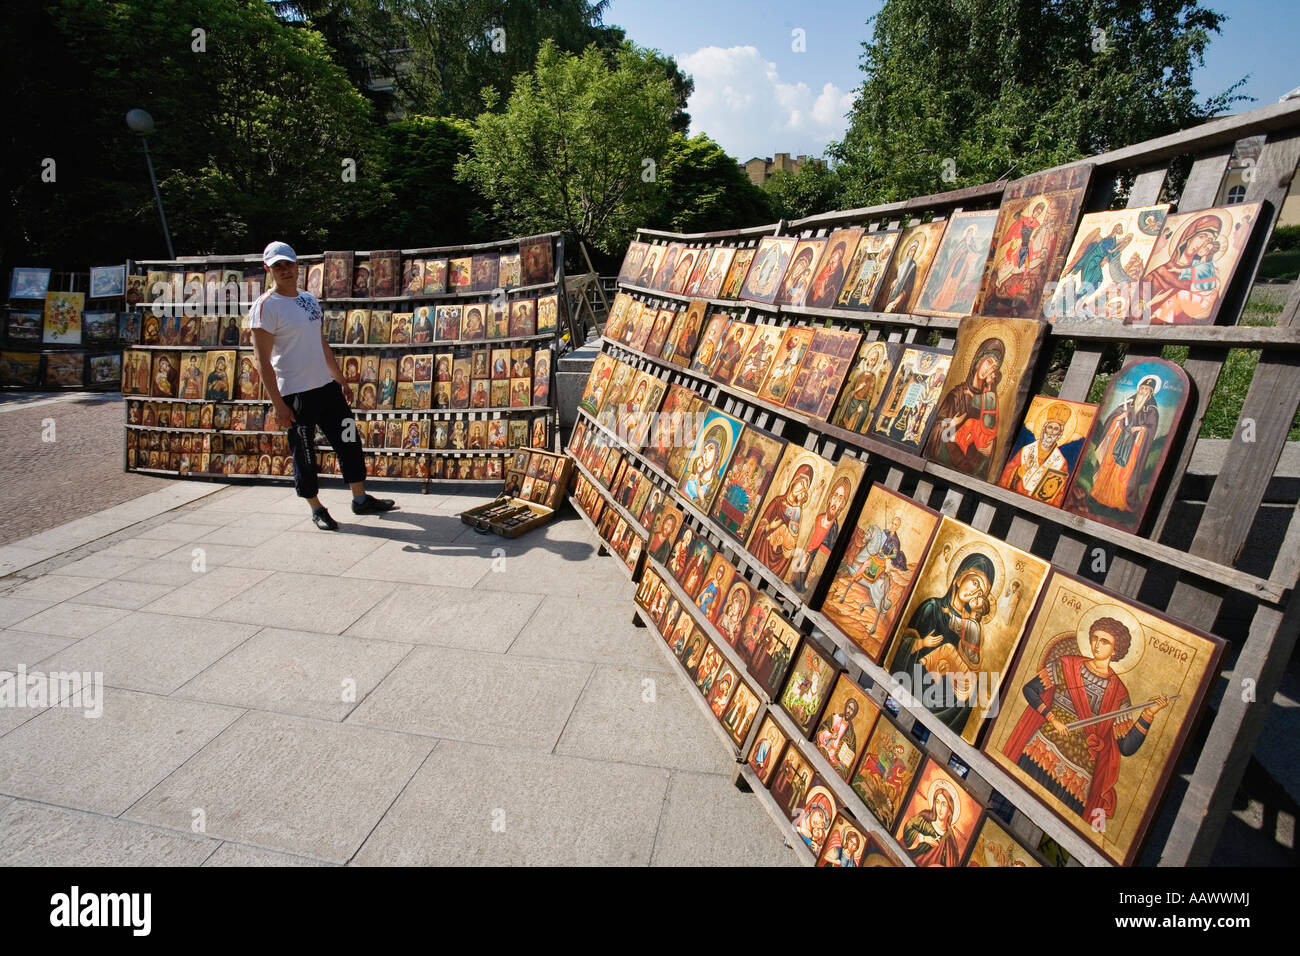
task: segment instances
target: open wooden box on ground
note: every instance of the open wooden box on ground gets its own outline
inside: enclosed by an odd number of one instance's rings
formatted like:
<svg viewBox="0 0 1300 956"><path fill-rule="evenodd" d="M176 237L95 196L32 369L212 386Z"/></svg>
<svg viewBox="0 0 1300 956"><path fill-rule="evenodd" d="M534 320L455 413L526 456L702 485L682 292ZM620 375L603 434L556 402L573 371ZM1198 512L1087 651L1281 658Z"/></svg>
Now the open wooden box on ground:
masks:
<svg viewBox="0 0 1300 956"><path fill-rule="evenodd" d="M559 506L566 498L572 476L572 463L568 456L537 448L519 448L511 457L507 465L504 491L496 500L461 513L462 521L480 531L513 538L552 520Z"/></svg>

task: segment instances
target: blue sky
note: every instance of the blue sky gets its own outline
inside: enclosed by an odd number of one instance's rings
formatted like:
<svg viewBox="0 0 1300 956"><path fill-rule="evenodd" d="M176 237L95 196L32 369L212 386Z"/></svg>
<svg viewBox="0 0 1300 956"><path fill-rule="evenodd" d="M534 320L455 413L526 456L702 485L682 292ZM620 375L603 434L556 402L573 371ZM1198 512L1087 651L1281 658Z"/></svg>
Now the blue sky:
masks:
<svg viewBox="0 0 1300 956"><path fill-rule="evenodd" d="M782 152L817 155L844 131L854 89L860 82L860 43L870 37L867 19L882 7L879 0L819 0L799 6L787 0L612 0L604 22L622 26L634 42L672 55L695 80L696 91L688 107L693 119L692 132L706 132L740 160ZM1230 18L1212 41L1195 80L1202 95L1220 92L1245 75L1251 75L1242 91L1257 101L1237 105L1240 110L1269 104L1300 84L1294 43L1300 32L1300 5L1293 0L1203 0L1204 5ZM797 30L802 30L804 52L796 52Z"/></svg>

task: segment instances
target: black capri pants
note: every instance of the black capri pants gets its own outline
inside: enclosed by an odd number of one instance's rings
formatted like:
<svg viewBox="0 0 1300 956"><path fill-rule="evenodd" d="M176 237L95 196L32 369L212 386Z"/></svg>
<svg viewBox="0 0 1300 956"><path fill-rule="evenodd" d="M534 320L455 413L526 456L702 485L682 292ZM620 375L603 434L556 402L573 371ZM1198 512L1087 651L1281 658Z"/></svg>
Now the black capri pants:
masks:
<svg viewBox="0 0 1300 956"><path fill-rule="evenodd" d="M318 494L318 474L315 459L315 430L318 425L337 455L343 480L348 483L362 481L366 478L363 450L353 414L340 384L334 380L318 388L283 396L285 402L294 413L295 421L288 429L288 442L292 453L296 492L299 497L312 498Z"/></svg>

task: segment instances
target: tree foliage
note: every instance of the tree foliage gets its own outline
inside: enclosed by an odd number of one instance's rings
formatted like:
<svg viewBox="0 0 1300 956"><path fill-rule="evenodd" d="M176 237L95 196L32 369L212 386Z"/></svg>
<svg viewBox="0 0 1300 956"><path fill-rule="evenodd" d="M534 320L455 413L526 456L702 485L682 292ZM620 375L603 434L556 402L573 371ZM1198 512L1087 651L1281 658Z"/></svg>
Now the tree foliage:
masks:
<svg viewBox="0 0 1300 956"><path fill-rule="evenodd" d="M654 213L658 196L654 181L665 158L676 101L671 82L663 75L659 62L627 42L615 55L613 67L594 45L578 56L565 53L547 40L539 50L534 71L517 77L509 100L502 112L494 112L492 99L474 124L472 151L458 167L458 177L481 192L502 224L517 232L565 231L569 236L611 253Z"/></svg>
<svg viewBox="0 0 1300 956"><path fill-rule="evenodd" d="M1192 126L1238 100L1234 88L1199 101L1191 76L1224 18L1193 0L1093 0L1089 3L1027 0L885 0L862 58L865 80L856 97L847 134L830 152L841 161L847 201L855 205L895 200L1021 174Z"/></svg>
<svg viewBox="0 0 1300 956"><path fill-rule="evenodd" d="M837 170L830 168L825 162L814 159L807 159L797 173L778 169L763 185L763 191L767 194L772 210L778 219L794 220L842 208L841 196L842 188Z"/></svg>
<svg viewBox="0 0 1300 956"><path fill-rule="evenodd" d="M30 104L21 133L15 129L5 158L14 173L5 179L12 219L5 238L5 251L67 265L166 255L139 141L125 128L124 113L137 106L151 113L158 127L148 140L178 255L257 249L272 236L319 247L330 234L338 235L382 194L382 180L374 163L371 108L332 59L324 39L314 31L287 29L261 0L160 0L148 5L118 0L61 0L47 5L20 0L9 11L33 29L22 43L6 40L7 68L26 77L14 91ZM58 175L54 183L40 180L42 157L54 159ZM356 161L357 182L342 182L343 160Z"/></svg>
<svg viewBox="0 0 1300 956"><path fill-rule="evenodd" d="M766 195L749 178L733 158L704 133L689 138L676 132L670 141L666 158L658 172L659 197L655 213L643 225L686 233L740 228L771 222L774 218Z"/></svg>

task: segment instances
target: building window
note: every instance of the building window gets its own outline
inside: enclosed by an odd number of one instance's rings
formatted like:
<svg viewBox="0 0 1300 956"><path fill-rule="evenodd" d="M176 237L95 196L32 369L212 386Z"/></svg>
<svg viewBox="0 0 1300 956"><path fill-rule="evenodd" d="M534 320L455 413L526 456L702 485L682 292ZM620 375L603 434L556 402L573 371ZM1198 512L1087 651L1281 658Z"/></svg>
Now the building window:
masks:
<svg viewBox="0 0 1300 956"><path fill-rule="evenodd" d="M1246 197L1247 187L1243 185L1234 185L1227 191L1226 204L1236 204L1244 202Z"/></svg>

